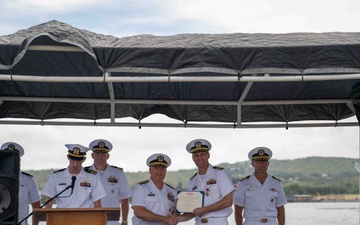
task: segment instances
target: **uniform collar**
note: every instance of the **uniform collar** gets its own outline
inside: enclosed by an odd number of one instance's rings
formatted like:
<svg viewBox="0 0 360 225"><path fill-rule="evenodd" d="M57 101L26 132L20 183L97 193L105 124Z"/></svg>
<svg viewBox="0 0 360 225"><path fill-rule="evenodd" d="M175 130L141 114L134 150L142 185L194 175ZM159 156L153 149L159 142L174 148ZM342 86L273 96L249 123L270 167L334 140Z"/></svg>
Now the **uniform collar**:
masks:
<svg viewBox="0 0 360 225"><path fill-rule="evenodd" d="M76 176L79 178L86 178L86 172L85 172L83 167L82 167L80 173L78 175L74 175ZM72 177L73 175L71 175L67 167L65 171L64 170L63 176L64 178L68 177Z"/></svg>

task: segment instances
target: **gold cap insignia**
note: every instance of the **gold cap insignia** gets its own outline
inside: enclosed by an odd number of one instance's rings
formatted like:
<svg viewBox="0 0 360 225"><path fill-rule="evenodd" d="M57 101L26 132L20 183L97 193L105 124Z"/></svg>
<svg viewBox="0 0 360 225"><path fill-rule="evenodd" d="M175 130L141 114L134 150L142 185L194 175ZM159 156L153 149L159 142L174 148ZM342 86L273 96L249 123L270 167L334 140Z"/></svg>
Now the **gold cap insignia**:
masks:
<svg viewBox="0 0 360 225"><path fill-rule="evenodd" d="M158 163L159 162L163 162L164 161L164 157L161 155L160 154L157 158Z"/></svg>
<svg viewBox="0 0 360 225"><path fill-rule="evenodd" d="M11 144L9 144L7 148L9 150L15 150L15 145Z"/></svg>
<svg viewBox="0 0 360 225"><path fill-rule="evenodd" d="M202 147L202 143L200 141L196 141L198 142L195 142L195 147L197 148L201 148Z"/></svg>
<svg viewBox="0 0 360 225"><path fill-rule="evenodd" d="M76 148L73 148L73 154L78 155L80 154L80 149L78 147L74 147Z"/></svg>
<svg viewBox="0 0 360 225"><path fill-rule="evenodd" d="M263 149L259 149L258 152L259 156L264 156L265 152Z"/></svg>
<svg viewBox="0 0 360 225"><path fill-rule="evenodd" d="M105 143L103 142L99 142L98 145L99 148L104 148L105 147Z"/></svg>

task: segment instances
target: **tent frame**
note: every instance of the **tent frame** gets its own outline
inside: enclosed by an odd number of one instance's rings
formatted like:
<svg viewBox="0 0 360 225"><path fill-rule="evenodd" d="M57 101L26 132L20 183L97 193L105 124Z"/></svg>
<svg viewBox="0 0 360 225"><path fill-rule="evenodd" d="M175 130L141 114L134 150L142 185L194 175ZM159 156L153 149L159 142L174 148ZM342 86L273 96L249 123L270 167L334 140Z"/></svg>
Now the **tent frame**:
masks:
<svg viewBox="0 0 360 225"><path fill-rule="evenodd" d="M186 127L209 128L277 128L302 127L338 127L359 126L359 122L341 122L337 121L323 122L270 123L266 124L246 123L241 123L241 107L247 105L273 105L320 104L345 103L355 112L352 103L358 99L329 99L307 100L282 100L260 101L244 101L254 82L298 82L317 81L340 80L348 80L360 79L360 74L322 75L304 75L282 76L271 76L270 73L266 73L262 76L255 75L238 78L233 76L209 77L211 76L180 76L172 77L154 76L150 77L132 76L112 77L110 72L105 72L102 77L92 77L88 76L82 77L74 76L70 77L54 76L43 76L15 75L7 74L0 76L0 80L9 81L36 82L103 82L108 84L109 99L55 98L33 97L22 97L0 96L0 104L5 101L54 102L93 103L106 103L110 104L111 115L110 122L96 121L92 122L72 121L74 122L54 121L40 121L18 120L4 119L0 120L0 124L37 125L35 124L48 125L89 126L110 126L149 127ZM112 84L115 82L247 82L245 89L238 101L220 101L162 100L122 99L115 99ZM116 122L115 115L115 104L161 104L184 105L233 105L237 106L238 116L238 121L232 124L230 123L154 123L134 122ZM128 72L133 70L130 67Z"/></svg>

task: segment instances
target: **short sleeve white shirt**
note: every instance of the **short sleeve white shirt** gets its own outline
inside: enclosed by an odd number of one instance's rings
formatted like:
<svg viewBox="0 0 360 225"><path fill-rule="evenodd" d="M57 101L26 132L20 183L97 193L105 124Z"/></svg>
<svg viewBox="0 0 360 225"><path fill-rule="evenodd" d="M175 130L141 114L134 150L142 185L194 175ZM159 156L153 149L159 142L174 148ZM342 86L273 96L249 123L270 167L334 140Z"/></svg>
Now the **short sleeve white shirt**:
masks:
<svg viewBox="0 0 360 225"><path fill-rule="evenodd" d="M163 190L159 190L155 185L151 179L149 179L148 182L144 182L136 185L133 191L132 198L132 203L131 201L132 206L142 206L154 213L159 215L166 216L171 214L175 212L176 208L175 204L177 196L177 191L172 187L166 184L164 184ZM134 215L132 219L132 225L164 225L164 222L155 222L143 220L139 218Z"/></svg>
<svg viewBox="0 0 360 225"><path fill-rule="evenodd" d="M101 199L102 207L107 207L112 208L119 207L121 200L131 197L132 191L129 185L123 170L117 167L111 166L108 164L105 171L97 171L94 165L88 167L98 173L96 174L99 178L106 192L106 196ZM106 224L111 225L120 224L116 221L108 221Z"/></svg>
<svg viewBox="0 0 360 225"><path fill-rule="evenodd" d="M94 202L106 196L105 191L99 179L96 175L86 172L82 169L75 182L73 193L71 195L71 188L66 191L56 198L57 208L87 208L91 207ZM67 167L66 169L53 173L47 182L42 192L43 195L50 197L52 197L56 195L66 188L69 184L70 186L72 181L72 176L69 172Z"/></svg>
<svg viewBox="0 0 360 225"><path fill-rule="evenodd" d="M238 183L234 196L233 200L234 204L244 207L244 218L277 217L277 208L286 204L287 200L284 192L283 187L280 181L272 176L268 175L263 185L258 181L254 175L251 175Z"/></svg>
<svg viewBox="0 0 360 225"><path fill-rule="evenodd" d="M33 177L29 174L21 172L19 178L19 213L18 220L19 222L29 215L29 204L34 203L38 201L40 201L40 197L37 184L36 183ZM26 225L28 224L26 220L21 223L21 225Z"/></svg>
<svg viewBox="0 0 360 225"><path fill-rule="evenodd" d="M204 206L207 206L219 201L220 200L229 193L234 191L234 186L230 178L224 169L216 167L209 165L209 168L204 176L200 176L198 173L192 177L189 183L188 187L188 191L204 191L205 195L204 200ZM232 211L232 207L228 207L217 211L207 213L202 216L202 218L226 218L231 215ZM199 217L195 217L196 222L197 221L202 219Z"/></svg>

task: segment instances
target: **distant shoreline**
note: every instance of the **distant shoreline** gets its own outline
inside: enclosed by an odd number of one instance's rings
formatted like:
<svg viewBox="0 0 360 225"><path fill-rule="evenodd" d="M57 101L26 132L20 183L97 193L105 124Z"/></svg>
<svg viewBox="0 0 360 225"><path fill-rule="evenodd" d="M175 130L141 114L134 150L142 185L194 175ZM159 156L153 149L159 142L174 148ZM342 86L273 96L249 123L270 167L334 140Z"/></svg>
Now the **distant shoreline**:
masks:
<svg viewBox="0 0 360 225"><path fill-rule="evenodd" d="M359 201L359 194L341 194L321 195L309 195L303 194L305 195L300 195L288 196L288 201L291 202L355 202Z"/></svg>

